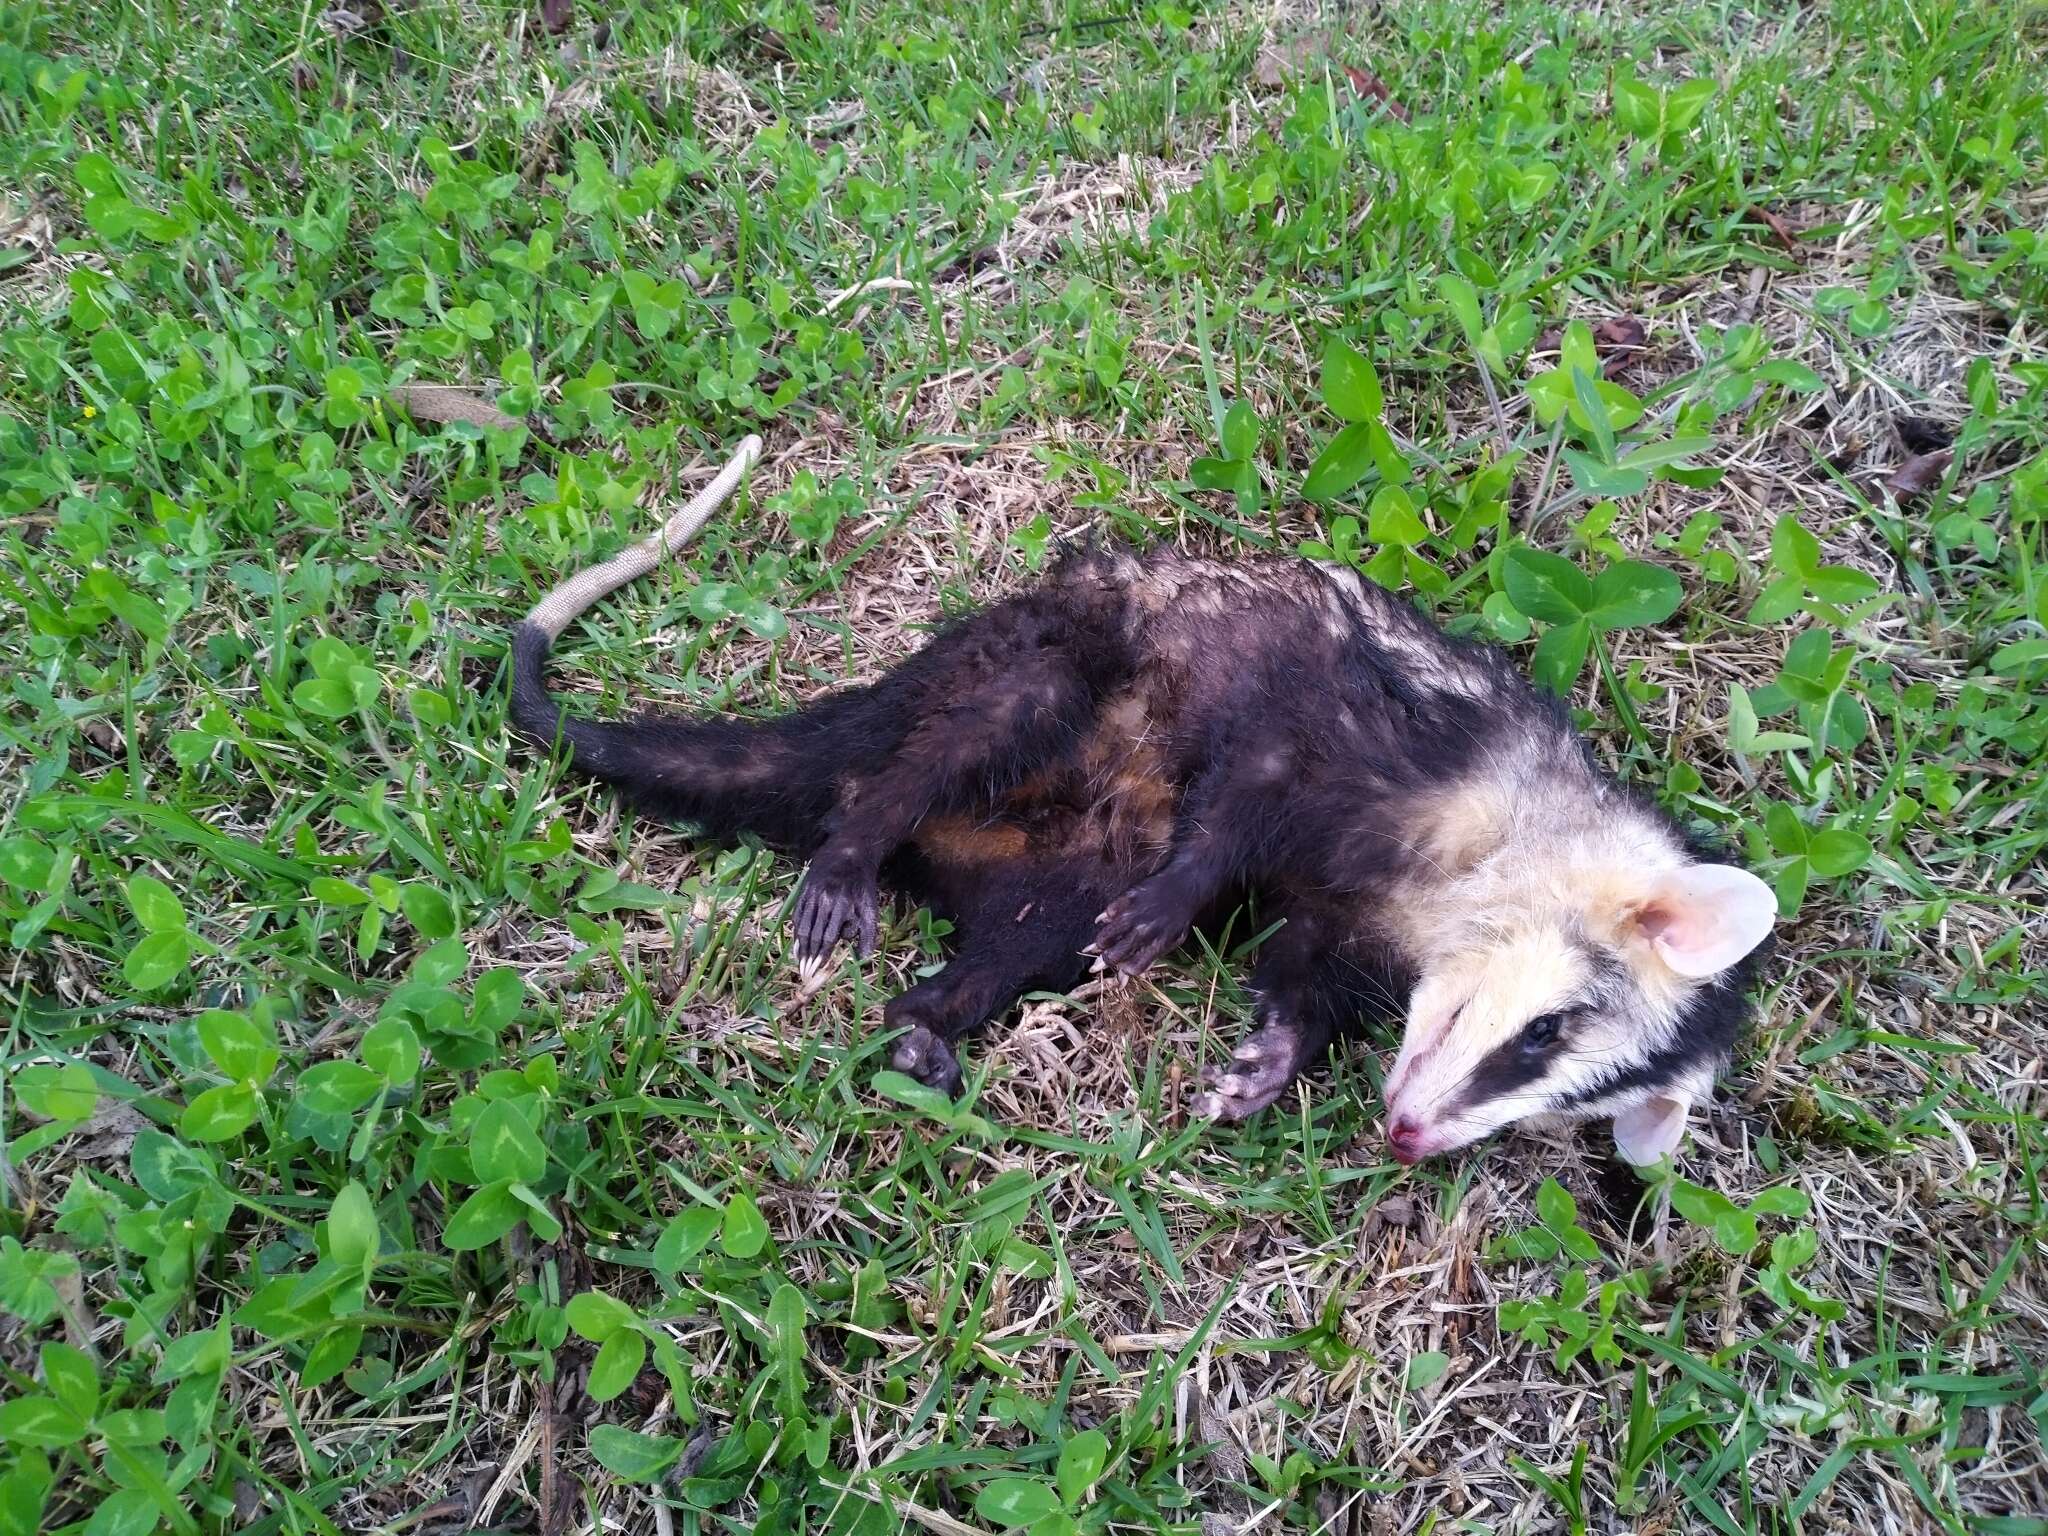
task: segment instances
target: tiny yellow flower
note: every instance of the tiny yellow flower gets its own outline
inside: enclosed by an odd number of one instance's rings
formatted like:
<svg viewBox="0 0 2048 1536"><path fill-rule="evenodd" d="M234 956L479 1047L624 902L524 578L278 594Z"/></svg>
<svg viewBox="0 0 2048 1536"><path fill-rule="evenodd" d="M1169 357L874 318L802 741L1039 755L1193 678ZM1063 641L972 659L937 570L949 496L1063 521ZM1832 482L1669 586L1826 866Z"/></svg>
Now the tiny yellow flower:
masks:
<svg viewBox="0 0 2048 1536"><path fill-rule="evenodd" d="M83 415L84 419L91 420L98 414L95 405L87 404L83 410Z"/></svg>

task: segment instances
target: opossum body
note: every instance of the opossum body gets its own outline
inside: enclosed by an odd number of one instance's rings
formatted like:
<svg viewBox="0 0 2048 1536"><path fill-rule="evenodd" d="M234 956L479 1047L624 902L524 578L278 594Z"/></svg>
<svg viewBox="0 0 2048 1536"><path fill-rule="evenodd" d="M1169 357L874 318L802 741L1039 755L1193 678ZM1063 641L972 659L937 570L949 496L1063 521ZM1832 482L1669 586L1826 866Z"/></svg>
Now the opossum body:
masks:
<svg viewBox="0 0 2048 1536"><path fill-rule="evenodd" d="M1095 964L1138 975L1209 915L1250 894L1280 927L1262 946L1252 980L1260 1024L1196 1101L1197 1113L1236 1121L1272 1103L1338 1033L1407 1006L1405 1041L1386 1083L1391 1148L1409 1162L1531 1116L1613 1115L1623 1153L1643 1163L1672 1148L1737 1032L1750 956L1771 926L1771 895L1751 874L1703 859L1668 818L1603 775L1562 714L1497 650L1448 638L1406 603L1349 573L1291 560L1208 561L1173 552L1091 547L1067 552L1036 586L944 627L925 648L874 684L831 693L792 715L765 721L655 717L610 724L567 719L544 689L543 666L558 623L524 623L514 633L513 720L533 740L566 743L578 768L616 786L638 809L725 837L747 832L810 861L793 911L797 957L815 968L841 938L871 948L884 883L954 922L959 947L943 970L885 1005L896 1067L949 1091L961 1081L954 1044L1032 990L1068 990Z"/></svg>

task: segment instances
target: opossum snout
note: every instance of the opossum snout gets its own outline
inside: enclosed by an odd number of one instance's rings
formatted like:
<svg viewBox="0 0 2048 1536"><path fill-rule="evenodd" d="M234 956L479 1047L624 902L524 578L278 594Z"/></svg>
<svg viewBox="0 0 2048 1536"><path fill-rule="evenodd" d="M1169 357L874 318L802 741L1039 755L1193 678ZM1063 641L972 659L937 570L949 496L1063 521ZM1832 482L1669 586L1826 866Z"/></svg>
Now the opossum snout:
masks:
<svg viewBox="0 0 2048 1536"><path fill-rule="evenodd" d="M1408 1116L1395 1116L1389 1124L1388 1133L1389 1150L1395 1160L1405 1166L1413 1165L1428 1155L1425 1130L1420 1122Z"/></svg>

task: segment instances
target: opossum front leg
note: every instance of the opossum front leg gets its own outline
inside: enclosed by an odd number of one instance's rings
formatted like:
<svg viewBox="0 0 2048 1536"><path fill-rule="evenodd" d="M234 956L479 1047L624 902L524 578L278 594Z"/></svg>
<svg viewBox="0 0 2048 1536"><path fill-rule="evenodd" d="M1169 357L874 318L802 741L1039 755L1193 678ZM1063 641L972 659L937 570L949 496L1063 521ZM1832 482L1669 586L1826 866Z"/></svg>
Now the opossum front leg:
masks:
<svg viewBox="0 0 2048 1536"><path fill-rule="evenodd" d="M930 702L882 768L844 779L797 899L793 920L797 957L807 970L819 967L840 937L852 938L863 956L871 951L876 937L879 868L928 815L981 805L1075 746L1093 707L1092 697L1072 661L1054 646L1000 658L1001 665L986 652L977 654L977 664L926 688Z"/></svg>
<svg viewBox="0 0 2048 1536"><path fill-rule="evenodd" d="M1180 849L1159 872L1125 892L1099 915L1095 939L1099 969L1114 970L1135 978L1148 969L1184 938L1204 908L1220 894L1228 879L1228 862L1212 857L1206 839L1202 845Z"/></svg>
<svg viewBox="0 0 2048 1536"><path fill-rule="evenodd" d="M1312 1020L1286 1018L1277 1009L1260 1009L1261 1026L1234 1048L1228 1068L1206 1067L1201 1076L1203 1090L1190 1103L1190 1115L1230 1123L1242 1121L1275 1103L1306 1068L1322 1055L1329 1042L1328 1033Z"/></svg>
<svg viewBox="0 0 2048 1536"><path fill-rule="evenodd" d="M1324 901L1283 895L1267 903L1284 925L1263 944L1251 983L1260 1027L1238 1044L1227 1067L1204 1069L1202 1091L1189 1106L1194 1116L1238 1123L1279 1100L1300 1074L1322 1059L1332 1039L1349 1031L1366 1014L1398 1005L1390 975L1358 937L1347 913Z"/></svg>
<svg viewBox="0 0 2048 1536"><path fill-rule="evenodd" d="M1234 883L1259 877L1284 849L1294 754L1272 743L1236 752L1226 743L1214 765L1196 780L1185 798L1167 860L1158 871L1123 894L1100 915L1095 943L1103 968L1139 976L1183 939L1203 911Z"/></svg>

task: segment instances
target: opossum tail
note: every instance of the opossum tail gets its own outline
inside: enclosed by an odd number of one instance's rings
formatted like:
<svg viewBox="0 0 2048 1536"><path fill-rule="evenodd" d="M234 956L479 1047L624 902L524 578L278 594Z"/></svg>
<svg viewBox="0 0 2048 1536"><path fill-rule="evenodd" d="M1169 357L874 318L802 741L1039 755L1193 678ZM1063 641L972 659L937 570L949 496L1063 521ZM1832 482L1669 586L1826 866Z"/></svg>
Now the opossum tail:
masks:
<svg viewBox="0 0 2048 1536"><path fill-rule="evenodd" d="M541 746L565 745L576 769L616 787L635 805L655 815L696 824L717 836L750 830L770 842L795 847L811 842L831 800L835 752L850 744L827 739L844 734L846 708L836 702L768 722L652 716L617 723L571 719L545 689L545 668L553 643L584 611L607 595L646 574L689 542L722 506L761 455L761 438L749 435L723 470L655 534L557 584L511 632L510 719L521 734Z"/></svg>

